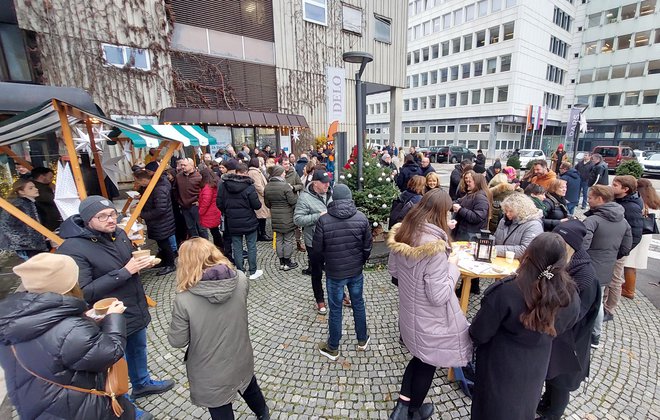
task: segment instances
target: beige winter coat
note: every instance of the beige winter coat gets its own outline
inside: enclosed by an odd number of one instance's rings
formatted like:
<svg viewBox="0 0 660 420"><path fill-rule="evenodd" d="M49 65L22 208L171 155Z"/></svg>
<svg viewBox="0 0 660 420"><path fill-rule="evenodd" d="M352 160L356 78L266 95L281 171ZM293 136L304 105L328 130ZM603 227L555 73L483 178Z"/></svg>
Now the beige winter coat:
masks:
<svg viewBox="0 0 660 420"><path fill-rule="evenodd" d="M271 217L270 211L265 204L264 199L264 193L267 181L261 170L257 168L251 167L248 172L248 176L253 180L256 191L262 206L260 209L255 211L256 215L258 219L266 219Z"/></svg>

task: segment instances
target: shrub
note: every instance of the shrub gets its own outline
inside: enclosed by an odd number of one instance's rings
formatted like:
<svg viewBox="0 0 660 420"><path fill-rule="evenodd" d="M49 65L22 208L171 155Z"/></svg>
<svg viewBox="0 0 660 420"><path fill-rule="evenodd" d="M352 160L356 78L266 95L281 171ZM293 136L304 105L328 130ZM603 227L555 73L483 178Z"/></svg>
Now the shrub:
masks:
<svg viewBox="0 0 660 420"><path fill-rule="evenodd" d="M513 155L509 157L506 162L506 166L509 166L514 168L517 170L521 169L520 168L520 159L518 155Z"/></svg>
<svg viewBox="0 0 660 420"><path fill-rule="evenodd" d="M629 160L619 165L616 170L616 175L631 175L638 179L643 176L644 170L643 166L636 160Z"/></svg>

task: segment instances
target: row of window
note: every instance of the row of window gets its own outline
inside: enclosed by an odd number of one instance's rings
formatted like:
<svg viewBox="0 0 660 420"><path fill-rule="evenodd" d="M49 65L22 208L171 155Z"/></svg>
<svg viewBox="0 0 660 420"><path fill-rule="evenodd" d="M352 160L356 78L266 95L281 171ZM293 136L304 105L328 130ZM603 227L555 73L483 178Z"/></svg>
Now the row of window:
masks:
<svg viewBox="0 0 660 420"><path fill-rule="evenodd" d="M459 132L484 133L490 132L490 124L466 124L462 125L459 125ZM451 133L455 132L455 125L429 125L428 128L429 133ZM405 126L404 129L404 133L417 134L425 134L427 131L427 126Z"/></svg>
<svg viewBox="0 0 660 420"><path fill-rule="evenodd" d="M557 67L548 64L546 74L546 80L563 85L564 81L564 77L566 73L566 71Z"/></svg>
<svg viewBox="0 0 660 420"><path fill-rule="evenodd" d="M302 0L303 4L303 19L309 22L326 26L328 25L328 0ZM343 30L362 36L363 26L362 10L358 7L342 3L342 26ZM391 19L374 13L373 18L374 40L386 43L391 43L391 29L392 23Z"/></svg>
<svg viewBox="0 0 660 420"><path fill-rule="evenodd" d="M367 114L387 114L388 112L388 102L385 102L381 103L369 104L367 110Z"/></svg>
<svg viewBox="0 0 660 420"><path fill-rule="evenodd" d="M656 0L643 0L645 1L637 2L603 11L589 15L587 19L589 28L600 26L601 24L605 24L605 25L634 18L638 16L644 16L652 14L655 12L656 4Z"/></svg>
<svg viewBox="0 0 660 420"><path fill-rule="evenodd" d="M565 42L559 39L554 36L551 36L549 51L563 58L566 58L567 53L570 46Z"/></svg>
<svg viewBox="0 0 660 420"><path fill-rule="evenodd" d="M577 99L578 103L587 103L596 108L601 108L607 106L632 106L640 104L640 97L641 99L641 104L656 104L658 97L658 89L653 90L635 91L629 92L607 93L597 94L589 96L578 96Z"/></svg>
<svg viewBox="0 0 660 420"><path fill-rule="evenodd" d="M489 9L489 0L482 0L467 5L451 12L409 28L408 31L408 41L420 39L433 33L437 33L487 15L489 10L494 13L503 9L515 6L517 2L516 0L491 0ZM418 2L408 3L410 7ZM415 15L410 13L409 16Z"/></svg>
<svg viewBox="0 0 660 420"><path fill-rule="evenodd" d="M479 149L488 149L488 140L458 140L450 139L446 140L426 139L404 139L404 147L430 147L439 146L456 145L466 147L474 152ZM498 140L496 143L496 150L513 150L520 147L520 140Z"/></svg>
<svg viewBox="0 0 660 420"><path fill-rule="evenodd" d="M584 45L584 55L592 55L600 53L610 53L617 50L621 50L646 46L653 44L660 44L660 28L654 30L654 35L652 35L652 31L643 31L632 34L621 35L615 38L613 37L595 41L587 42Z"/></svg>
<svg viewBox="0 0 660 420"><path fill-rule="evenodd" d="M449 40L413 51L408 52L407 57L407 65L420 63L457 53L468 51L474 48L479 48L484 46L498 43L500 40L505 41L513 39L514 35L514 22L509 22L488 29L468 34Z"/></svg>
<svg viewBox="0 0 660 420"><path fill-rule="evenodd" d="M603 81L612 79L640 77L653 74L660 74L660 60L653 60L646 62L640 62L590 69L581 70L578 81L580 83L589 83L595 81Z"/></svg>
<svg viewBox="0 0 660 420"><path fill-rule="evenodd" d="M412 88L458 80L460 74L460 79L467 79L471 77L478 77L484 75L484 60L472 62L439 69L408 76L406 82L406 88ZM493 74L497 72L498 64L498 57L493 57L485 60L485 74ZM511 54L499 56L499 72L505 72L510 71L511 67Z"/></svg>
<svg viewBox="0 0 660 420"><path fill-rule="evenodd" d="M545 92L544 95L543 104L550 109L560 110L561 104L563 97L559 95L548 92Z"/></svg>
<svg viewBox="0 0 660 420"><path fill-rule="evenodd" d="M508 99L508 86L500 86L496 88L475 89L470 91L465 91L434 95L417 98L404 99L404 111L412 111L450 107L485 104L497 102L506 102Z"/></svg>
<svg viewBox="0 0 660 420"><path fill-rule="evenodd" d="M569 14L558 7L554 7L553 21L556 25L569 32L571 26L572 18Z"/></svg>

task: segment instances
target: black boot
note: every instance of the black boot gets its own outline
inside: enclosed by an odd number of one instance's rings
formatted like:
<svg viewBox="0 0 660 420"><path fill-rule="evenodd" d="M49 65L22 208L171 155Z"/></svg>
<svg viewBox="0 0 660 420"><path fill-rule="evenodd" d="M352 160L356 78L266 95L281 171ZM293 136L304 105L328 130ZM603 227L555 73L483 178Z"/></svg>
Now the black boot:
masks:
<svg viewBox="0 0 660 420"><path fill-rule="evenodd" d="M402 400L398 400L394 410L391 415L390 414L389 420L408 420L409 416L409 405L405 405L400 401Z"/></svg>
<svg viewBox="0 0 660 420"><path fill-rule="evenodd" d="M284 270L285 268L285 259L283 258L279 258L280 264L280 270Z"/></svg>
<svg viewBox="0 0 660 420"><path fill-rule="evenodd" d="M550 406L550 397L548 391L544 392L537 406L536 413L542 416L545 414Z"/></svg>
<svg viewBox="0 0 660 420"><path fill-rule="evenodd" d="M300 265L289 258L285 258L284 261L285 269L288 270L297 268ZM286 268L287 267L289 268Z"/></svg>

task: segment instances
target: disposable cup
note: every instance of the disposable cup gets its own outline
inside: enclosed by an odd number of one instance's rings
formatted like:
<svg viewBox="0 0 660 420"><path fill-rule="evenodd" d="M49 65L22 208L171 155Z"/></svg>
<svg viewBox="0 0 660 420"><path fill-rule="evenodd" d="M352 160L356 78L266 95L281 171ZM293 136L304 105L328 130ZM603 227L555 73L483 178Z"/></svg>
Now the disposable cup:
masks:
<svg viewBox="0 0 660 420"><path fill-rule="evenodd" d="M105 298L98 301L93 305L93 309L94 309L97 315L105 315L110 306L116 301L119 299L112 297L109 298Z"/></svg>
<svg viewBox="0 0 660 420"><path fill-rule="evenodd" d="M132 253L133 257L137 259L150 256L150 250L148 249L144 249L146 250L141 250L133 251Z"/></svg>
<svg viewBox="0 0 660 420"><path fill-rule="evenodd" d="M514 261L515 256L515 252L511 251L507 251L505 256L507 264L508 263L513 263Z"/></svg>

